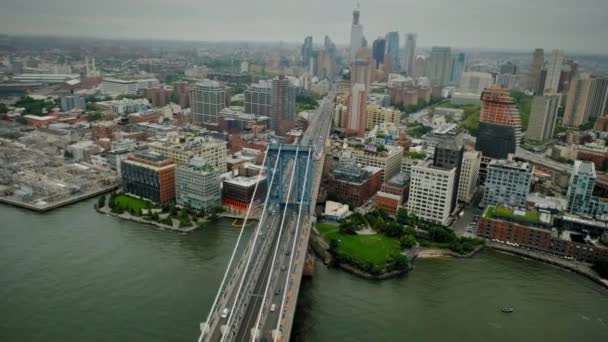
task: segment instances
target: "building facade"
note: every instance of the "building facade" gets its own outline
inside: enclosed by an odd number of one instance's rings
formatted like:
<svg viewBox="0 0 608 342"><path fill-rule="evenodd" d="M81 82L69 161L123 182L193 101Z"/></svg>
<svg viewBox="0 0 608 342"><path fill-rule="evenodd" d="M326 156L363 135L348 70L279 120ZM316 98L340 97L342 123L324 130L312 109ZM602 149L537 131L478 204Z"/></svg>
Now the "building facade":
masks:
<svg viewBox="0 0 608 342"><path fill-rule="evenodd" d="M527 163L504 159L499 160L492 160L488 166L487 177L485 183L482 206L499 205L506 205L516 207L525 207L527 204L527 197L530 191L533 170L533 166Z"/></svg>
<svg viewBox="0 0 608 342"><path fill-rule="evenodd" d="M272 86L271 82L265 81L259 81L258 83L249 85L244 94L245 99L244 100L245 113L247 113L264 116L270 116L272 107Z"/></svg>
<svg viewBox="0 0 608 342"><path fill-rule="evenodd" d="M86 103L84 98L78 95L68 95L66 96L62 96L61 99L61 107L62 111L66 112L75 109L86 110Z"/></svg>
<svg viewBox="0 0 608 342"><path fill-rule="evenodd" d="M125 192L140 197L162 204L175 198L175 176L176 164L170 159L156 153L143 152L132 154L126 159L121 161L121 165L122 187Z"/></svg>
<svg viewBox="0 0 608 342"><path fill-rule="evenodd" d="M165 140L150 143L149 148L153 151L173 160L179 164L184 164L194 157L199 157L204 159L214 168L221 172L226 172L227 144L225 141L214 139L208 136L200 137L185 137L176 135Z"/></svg>
<svg viewBox="0 0 608 342"><path fill-rule="evenodd" d="M376 152L363 149L357 149L352 151L352 156L356 161L358 163L365 166L370 166L377 167L383 170L382 182L395 176L401 169L403 154L403 148L396 146L385 146L386 151Z"/></svg>
<svg viewBox="0 0 608 342"><path fill-rule="evenodd" d="M295 127L296 113L296 97L295 88L285 76L281 75L279 77L271 81L271 110L270 114L272 129L279 135L283 135Z"/></svg>
<svg viewBox="0 0 608 342"><path fill-rule="evenodd" d="M458 201L465 203L471 203L477 191L478 187L479 172L481 161L481 153L477 151L466 151L463 155L461 172L460 173L458 189Z"/></svg>
<svg viewBox="0 0 608 342"><path fill-rule="evenodd" d="M365 118L366 120L365 129L372 130L375 126L379 126L384 123L391 123L395 125L399 125L400 123L401 112L399 110L392 108L388 108L382 107L375 103L367 104L366 110L366 114Z"/></svg>
<svg viewBox="0 0 608 342"><path fill-rule="evenodd" d="M466 93L481 94L485 89L493 84L493 77L491 74L483 72L464 72L461 79L459 79L460 83L458 90L460 92Z"/></svg>
<svg viewBox="0 0 608 342"><path fill-rule="evenodd" d="M219 172L212 167L202 158L193 158L186 164L177 167L176 172L176 204L179 206L192 208L198 210L209 210L221 206L221 184Z"/></svg>
<svg viewBox="0 0 608 342"><path fill-rule="evenodd" d="M367 94L365 85L357 82L352 88L351 94L347 99L347 106L346 117L344 121L345 127L345 133L348 135L354 134L360 137L364 136L366 124L366 114Z"/></svg>
<svg viewBox="0 0 608 342"><path fill-rule="evenodd" d="M556 125L560 99L558 95L545 95L543 96L535 96L532 101L528 127L526 134L526 140L531 143L542 144L552 139L554 134Z"/></svg>
<svg viewBox="0 0 608 342"><path fill-rule="evenodd" d="M563 125L571 127L578 127L601 116L605 113L608 99L608 79L604 79L592 78L590 74L586 73L582 73L570 83L563 119Z"/></svg>
<svg viewBox="0 0 608 342"><path fill-rule="evenodd" d="M431 161L427 161L411 168L411 181L409 197L407 208L409 212L424 220L445 225L449 224L456 177L456 168L446 170L432 166Z"/></svg>
<svg viewBox="0 0 608 342"><path fill-rule="evenodd" d="M397 72L401 71L400 51L400 41L398 32L389 32L386 36L386 55L390 57L392 68L391 72Z"/></svg>
<svg viewBox="0 0 608 342"><path fill-rule="evenodd" d="M432 85L440 85L444 86L448 84L450 79L451 73L451 47L442 47L434 46L431 51L430 60L427 66L427 73L431 81Z"/></svg>
<svg viewBox="0 0 608 342"><path fill-rule="evenodd" d="M202 125L206 123L215 125L219 123L218 113L226 106L226 92L224 87L219 82L210 80L204 80L193 85L191 88L190 102L192 114L192 122L196 125Z"/></svg>
<svg viewBox="0 0 608 342"><path fill-rule="evenodd" d="M405 51L405 66L408 76L413 77L415 76L416 53L416 42L417 36L413 33L406 34Z"/></svg>

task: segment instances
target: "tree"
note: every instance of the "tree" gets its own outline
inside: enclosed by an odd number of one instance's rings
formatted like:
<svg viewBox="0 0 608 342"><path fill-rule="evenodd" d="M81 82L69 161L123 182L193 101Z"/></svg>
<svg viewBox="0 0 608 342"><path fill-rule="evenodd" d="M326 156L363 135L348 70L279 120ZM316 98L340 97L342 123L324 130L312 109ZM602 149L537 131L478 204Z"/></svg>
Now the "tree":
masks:
<svg viewBox="0 0 608 342"><path fill-rule="evenodd" d="M346 219L341 222L339 228L340 233L345 234L353 235L356 234L357 227L356 223L352 220L350 220Z"/></svg>
<svg viewBox="0 0 608 342"><path fill-rule="evenodd" d="M432 226L434 227L429 228L429 235L431 239L433 242L444 243L452 242L452 241L456 240L456 236L455 236L454 232L446 228L437 226Z"/></svg>
<svg viewBox="0 0 608 342"><path fill-rule="evenodd" d="M104 207L106 202L106 198L105 195L101 195L98 200L98 208L102 208Z"/></svg>
<svg viewBox="0 0 608 342"><path fill-rule="evenodd" d="M4 114L8 112L8 108L4 103L0 103L0 114Z"/></svg>
<svg viewBox="0 0 608 342"><path fill-rule="evenodd" d="M592 268L603 278L608 279L608 261L599 261L595 262Z"/></svg>
<svg viewBox="0 0 608 342"><path fill-rule="evenodd" d="M64 157L68 159L72 159L73 158L73 154L70 151L66 150L64 152Z"/></svg>
<svg viewBox="0 0 608 342"><path fill-rule="evenodd" d="M397 213L396 217L396 221L399 223L404 225L408 223L409 221L409 217L406 209L402 208L400 208Z"/></svg>
<svg viewBox="0 0 608 342"><path fill-rule="evenodd" d="M409 249L415 246L416 244L416 240L414 236L412 235L405 235L400 238L400 244L403 249Z"/></svg>
<svg viewBox="0 0 608 342"><path fill-rule="evenodd" d="M400 254L400 255L395 256L391 262L392 266L391 268L394 270L406 270L410 268L410 266L409 259L405 256Z"/></svg>
<svg viewBox="0 0 608 342"><path fill-rule="evenodd" d="M15 121L18 123L26 125L28 123L27 119L23 116L20 116L16 117Z"/></svg>
<svg viewBox="0 0 608 342"><path fill-rule="evenodd" d="M394 237L398 238L404 235L404 229L403 225L400 224L395 222L391 222L387 224L386 223L384 230L385 235L389 237Z"/></svg>

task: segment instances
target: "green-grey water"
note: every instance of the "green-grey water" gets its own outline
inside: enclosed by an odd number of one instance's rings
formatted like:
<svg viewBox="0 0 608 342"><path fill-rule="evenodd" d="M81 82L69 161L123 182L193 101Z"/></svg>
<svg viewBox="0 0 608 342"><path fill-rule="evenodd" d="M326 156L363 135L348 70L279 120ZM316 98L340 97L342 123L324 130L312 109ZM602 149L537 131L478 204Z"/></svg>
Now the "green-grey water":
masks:
<svg viewBox="0 0 608 342"><path fill-rule="evenodd" d="M91 200L45 214L40 214L0 205L0 341L195 341L199 325L212 301L238 233L227 221L189 235L180 235L98 214L93 211ZM294 329L294 339L300 341L608 341L608 291L580 276L543 264L493 252L484 252L473 258L465 260L420 260L411 274L403 278L379 282L364 281L338 270L328 269L318 262L314 278L303 283ZM498 310L505 305L514 306L515 313L505 315Z"/></svg>

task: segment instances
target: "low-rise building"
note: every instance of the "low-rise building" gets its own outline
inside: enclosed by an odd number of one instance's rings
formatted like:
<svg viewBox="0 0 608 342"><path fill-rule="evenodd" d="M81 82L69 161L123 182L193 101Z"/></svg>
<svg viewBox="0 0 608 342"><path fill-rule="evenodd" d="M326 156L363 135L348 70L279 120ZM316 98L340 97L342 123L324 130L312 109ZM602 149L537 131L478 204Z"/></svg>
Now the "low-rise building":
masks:
<svg viewBox="0 0 608 342"><path fill-rule="evenodd" d="M333 171L328 186L328 198L335 201L348 204L353 207L357 207L362 205L368 200L380 189L381 181L381 169L376 167L359 167L353 160L342 160Z"/></svg>
<svg viewBox="0 0 608 342"><path fill-rule="evenodd" d="M332 201L326 201L324 213L323 218L327 220L337 221L346 217L351 213L348 205Z"/></svg>
<svg viewBox="0 0 608 342"><path fill-rule="evenodd" d="M266 181L266 176L240 176L230 172L222 175L222 201L224 206L237 211L246 211L251 203L255 203L263 201L266 191L267 186Z"/></svg>
<svg viewBox="0 0 608 342"><path fill-rule="evenodd" d="M358 164L359 163L365 166L370 166L377 167L383 170L381 181L383 183L385 179L389 179L400 172L403 155L403 148L396 146L384 146L383 150L379 151L376 146L368 146L361 149L354 149L351 154Z"/></svg>

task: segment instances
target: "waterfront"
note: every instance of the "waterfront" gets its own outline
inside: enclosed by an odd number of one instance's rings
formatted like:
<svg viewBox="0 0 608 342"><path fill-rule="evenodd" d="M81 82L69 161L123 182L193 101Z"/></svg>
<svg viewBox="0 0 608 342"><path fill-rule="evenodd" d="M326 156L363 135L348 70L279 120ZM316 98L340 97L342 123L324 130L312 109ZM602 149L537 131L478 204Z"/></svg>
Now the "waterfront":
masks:
<svg viewBox="0 0 608 342"><path fill-rule="evenodd" d="M94 199L42 214L0 205L0 294L3 319L0 323L0 341L194 341L201 321L213 299L238 232L228 221L185 235L159 230L154 227L98 214L92 208ZM608 339L608 291L580 276L544 264L494 252L483 252L472 259L419 260L415 262L416 269L406 277L379 282L366 281L339 270L327 269L318 261L314 279L304 282L294 328L296 341L421 341L442 340L465 341L602 341ZM509 315L498 312L501 306L514 306L515 312Z"/></svg>

